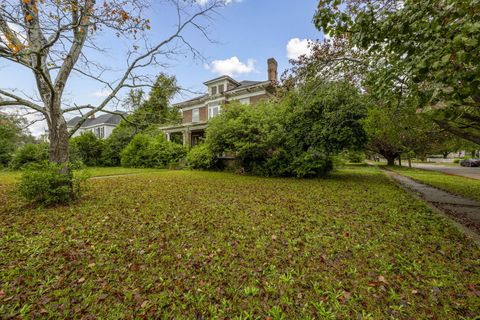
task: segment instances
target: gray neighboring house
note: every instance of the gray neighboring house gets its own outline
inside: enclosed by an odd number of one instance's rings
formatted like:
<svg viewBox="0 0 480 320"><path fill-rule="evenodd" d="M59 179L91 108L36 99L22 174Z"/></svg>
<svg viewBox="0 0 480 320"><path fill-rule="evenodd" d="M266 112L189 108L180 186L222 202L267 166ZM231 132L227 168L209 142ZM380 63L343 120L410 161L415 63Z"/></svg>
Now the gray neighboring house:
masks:
<svg viewBox="0 0 480 320"><path fill-rule="evenodd" d="M111 134L113 130L120 122L122 118L120 115L108 114L102 114L97 117L93 116L86 120L81 126L73 135L72 137L78 136L85 132L89 131L94 133L98 138L103 139L108 138ZM81 117L75 117L67 122L67 128L70 130L80 121Z"/></svg>

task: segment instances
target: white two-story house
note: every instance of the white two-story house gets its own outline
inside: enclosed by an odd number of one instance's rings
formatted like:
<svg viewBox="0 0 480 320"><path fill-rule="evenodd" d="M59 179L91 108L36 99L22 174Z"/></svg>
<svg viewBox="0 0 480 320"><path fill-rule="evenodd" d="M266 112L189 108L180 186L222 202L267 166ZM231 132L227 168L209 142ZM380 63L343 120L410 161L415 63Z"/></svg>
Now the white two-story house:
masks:
<svg viewBox="0 0 480 320"><path fill-rule="evenodd" d="M72 136L75 137L80 135L85 132L89 131L94 133L97 137L101 139L105 139L109 137L116 126L120 123L121 119L121 115L107 114L103 114L96 117L91 117L84 122L80 127ZM81 117L75 117L67 122L67 127L69 131L80 121Z"/></svg>
<svg viewBox="0 0 480 320"><path fill-rule="evenodd" d="M238 81L229 76L223 76L204 82L204 84L207 88L207 93L196 98L178 103L172 106L178 109L182 116L182 124L163 127L159 128L165 132L168 140L182 141L184 145L191 147L199 143L204 137L206 129L208 125L208 120L214 117L220 113L223 106L231 101L239 101L240 103L253 105L263 99L267 99L273 92L277 79L277 61L271 57L268 61L268 79L264 81Z"/></svg>

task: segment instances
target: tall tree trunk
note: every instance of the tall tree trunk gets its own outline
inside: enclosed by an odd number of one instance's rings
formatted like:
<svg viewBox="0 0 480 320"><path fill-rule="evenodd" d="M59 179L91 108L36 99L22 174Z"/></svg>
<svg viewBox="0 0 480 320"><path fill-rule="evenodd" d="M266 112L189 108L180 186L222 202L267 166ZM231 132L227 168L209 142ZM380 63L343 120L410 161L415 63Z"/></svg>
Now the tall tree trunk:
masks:
<svg viewBox="0 0 480 320"><path fill-rule="evenodd" d="M50 161L59 164L67 163L69 160L69 150L68 137L69 139L67 124L61 112L60 104L51 107L48 121L50 143L49 148L49 157Z"/></svg>
<svg viewBox="0 0 480 320"><path fill-rule="evenodd" d="M391 165L391 166L395 165L395 158L397 157L393 156L387 156L385 157L387 160L387 165Z"/></svg>

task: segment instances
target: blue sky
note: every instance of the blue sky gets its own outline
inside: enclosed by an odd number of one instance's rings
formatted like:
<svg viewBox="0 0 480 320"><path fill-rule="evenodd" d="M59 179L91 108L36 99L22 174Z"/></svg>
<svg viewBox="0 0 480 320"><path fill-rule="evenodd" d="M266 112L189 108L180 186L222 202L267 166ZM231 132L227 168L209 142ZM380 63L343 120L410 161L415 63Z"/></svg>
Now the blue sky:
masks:
<svg viewBox="0 0 480 320"><path fill-rule="evenodd" d="M297 54L306 52L306 39L322 39L322 34L312 25L312 20L318 0L233 0L230 4L219 12L209 24L209 35L216 43L209 42L198 33L188 29L185 36L204 56L206 60L194 59L188 54L176 56L174 60L168 61L170 67L163 69L148 70L152 73L162 71L176 76L180 87L199 92L206 91L202 82L229 72L237 80L267 80L267 58L274 57L279 62L279 74L289 66L288 57L293 57ZM74 77L68 81L65 99L72 103L83 104L88 103L95 104L100 102L106 91L100 84L84 78ZM35 92L35 84L29 71L0 60L0 87L5 88L22 90L27 93ZM92 57L117 70L122 70L125 64L124 51L125 43L112 35L102 35L99 39L107 49L107 54L94 53ZM152 21L152 29L148 32L153 42L171 33L174 23L172 12L157 4L148 13ZM39 122L30 130L35 134L42 132L45 125ZM177 101L188 97L188 93L175 98Z"/></svg>

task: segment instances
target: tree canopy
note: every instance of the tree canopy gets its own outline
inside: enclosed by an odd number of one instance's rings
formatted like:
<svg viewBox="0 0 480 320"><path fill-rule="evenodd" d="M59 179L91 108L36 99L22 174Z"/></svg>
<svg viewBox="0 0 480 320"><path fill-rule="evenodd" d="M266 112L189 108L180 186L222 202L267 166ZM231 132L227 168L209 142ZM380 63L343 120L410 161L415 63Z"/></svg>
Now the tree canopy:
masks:
<svg viewBox="0 0 480 320"><path fill-rule="evenodd" d="M400 90L405 96L417 96L417 108L426 114L442 128L458 136L476 143L480 145L480 66L477 61L480 54L480 7L476 0L432 0L416 1L372 0L367 2L358 0L320 0L314 22L319 29L335 38L347 39L350 49L346 55L344 50L337 58L344 61L352 62L351 53L361 52L362 58L357 61L375 75L370 78L375 90L386 93L387 99L391 90Z"/></svg>

